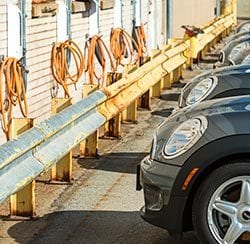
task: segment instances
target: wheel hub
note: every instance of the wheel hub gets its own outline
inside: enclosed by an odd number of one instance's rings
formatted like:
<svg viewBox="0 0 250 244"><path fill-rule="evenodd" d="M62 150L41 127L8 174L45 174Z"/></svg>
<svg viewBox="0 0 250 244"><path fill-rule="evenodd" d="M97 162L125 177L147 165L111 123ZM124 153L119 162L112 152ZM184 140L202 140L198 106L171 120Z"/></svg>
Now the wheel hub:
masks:
<svg viewBox="0 0 250 244"><path fill-rule="evenodd" d="M238 213L239 218L239 222L244 223L250 223L250 207L246 206L243 207L239 209L239 215Z"/></svg>
<svg viewBox="0 0 250 244"><path fill-rule="evenodd" d="M250 211L244 211L242 215L243 219L246 221L250 221Z"/></svg>
<svg viewBox="0 0 250 244"><path fill-rule="evenodd" d="M210 230L214 237L219 243L228 244L232 244L236 242L240 237L242 241L243 240L249 240L250 218L250 181L249 176L242 176L233 178L223 183L214 193L210 200L208 208L208 221ZM228 196L232 191L234 194L236 186L239 193L239 197L238 201L231 201L224 197L226 192ZM225 225L225 223L216 217L221 215L226 216L226 219L228 219L228 223L226 223L228 226L226 230L219 227Z"/></svg>

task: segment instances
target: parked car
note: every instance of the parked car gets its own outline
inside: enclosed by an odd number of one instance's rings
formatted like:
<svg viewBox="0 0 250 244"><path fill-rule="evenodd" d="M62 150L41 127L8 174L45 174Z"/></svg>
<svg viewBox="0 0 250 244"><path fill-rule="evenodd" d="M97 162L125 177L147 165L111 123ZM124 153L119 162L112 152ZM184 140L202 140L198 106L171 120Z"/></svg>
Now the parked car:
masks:
<svg viewBox="0 0 250 244"><path fill-rule="evenodd" d="M183 232L190 231L194 229L201 243L218 244L249 243L250 239L250 124L250 96L238 96L207 101L181 109L173 114L162 123L155 133L150 154L141 163L137 171L137 189L143 188L145 204L140 211L142 218L154 225L167 229L171 235L181 236Z"/></svg>
<svg viewBox="0 0 250 244"><path fill-rule="evenodd" d="M244 59L241 64L244 65L250 65L250 55L247 55Z"/></svg>
<svg viewBox="0 0 250 244"><path fill-rule="evenodd" d="M230 35L230 36L225 39L226 43L228 43L234 40L243 37L241 36L249 35L249 29L242 31L238 33Z"/></svg>
<svg viewBox="0 0 250 244"><path fill-rule="evenodd" d="M250 21L245 21L243 22L238 25L236 31L237 29L237 33L243 32L250 31Z"/></svg>
<svg viewBox="0 0 250 244"><path fill-rule="evenodd" d="M229 58L229 61L230 65L238 65L242 64L243 60L248 56L250 55L250 46L248 45L247 47L243 48L233 55L232 54Z"/></svg>
<svg viewBox="0 0 250 244"><path fill-rule="evenodd" d="M245 35L237 39L232 40L232 41L225 45L223 49L220 51L219 62L220 63L216 65L228 65L230 64L229 59L236 55L239 51L246 48L250 46L250 34L246 35Z"/></svg>
<svg viewBox="0 0 250 244"><path fill-rule="evenodd" d="M250 95L250 65L240 65L236 66L231 66L209 71L206 72L196 77L188 83L184 87L179 97L178 107L182 108L186 106L193 105L199 102L212 99L224 97L243 95Z"/></svg>

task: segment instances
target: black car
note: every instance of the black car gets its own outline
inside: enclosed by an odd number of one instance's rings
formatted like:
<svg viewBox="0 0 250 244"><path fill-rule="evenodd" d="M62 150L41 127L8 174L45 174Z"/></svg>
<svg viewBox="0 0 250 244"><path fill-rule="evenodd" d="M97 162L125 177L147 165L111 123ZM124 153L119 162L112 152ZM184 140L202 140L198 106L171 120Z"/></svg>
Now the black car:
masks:
<svg viewBox="0 0 250 244"><path fill-rule="evenodd" d="M239 53L241 50L246 48L250 46L250 33L238 38L231 41L223 47L220 53L219 59L220 63L216 64L217 66L220 65L229 65L230 63L230 59Z"/></svg>
<svg viewBox="0 0 250 244"><path fill-rule="evenodd" d="M183 88L179 98L178 106L181 108L186 106L193 105L199 102L212 99L224 97L234 96L241 95L250 95L250 65L241 65L237 66L232 66L218 69L214 70L208 71L198 76L193 79Z"/></svg>
<svg viewBox="0 0 250 244"><path fill-rule="evenodd" d="M199 104L181 109L174 113L161 124L154 135L150 155L143 160L138 168L137 179L137 188L143 187L145 204L140 211L142 218L154 225L167 229L171 235L181 236L183 232L189 231L194 229L201 243L217 244L250 243L250 113L250 96L239 96L206 101Z"/></svg>
<svg viewBox="0 0 250 244"><path fill-rule="evenodd" d="M250 31L250 21L245 21L241 23L237 26L236 31L237 29L237 33L243 32Z"/></svg>
<svg viewBox="0 0 250 244"><path fill-rule="evenodd" d="M250 55L250 46L247 47L242 49L237 53L238 54L232 55L229 59L230 66L231 65L238 65L242 64L242 63L245 59L246 57Z"/></svg>
<svg viewBox="0 0 250 244"><path fill-rule="evenodd" d="M244 65L250 65L250 55L248 55L244 57L244 59L241 64Z"/></svg>

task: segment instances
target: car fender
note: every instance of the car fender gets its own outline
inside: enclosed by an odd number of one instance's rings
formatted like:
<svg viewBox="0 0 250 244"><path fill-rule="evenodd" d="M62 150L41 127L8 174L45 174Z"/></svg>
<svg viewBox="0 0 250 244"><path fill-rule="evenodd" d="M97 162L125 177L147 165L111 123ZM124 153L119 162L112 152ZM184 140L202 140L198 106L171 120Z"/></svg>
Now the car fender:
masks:
<svg viewBox="0 0 250 244"><path fill-rule="evenodd" d="M217 163L220 161L231 156L242 154L250 154L250 134L246 134L242 135L233 135L220 138L208 143L195 151L186 161L182 167L175 181L172 191L171 195L178 196L188 196L196 181L206 173L208 169L212 169L220 166L220 163ZM194 168L200 168L190 182L186 190L181 190L186 178L189 174Z"/></svg>
<svg viewBox="0 0 250 244"><path fill-rule="evenodd" d="M178 213L175 217L177 222L181 226L182 230L179 230L179 234L184 231L192 230L192 215L191 209L185 212L185 209L193 206L187 204L192 204L193 198L195 194L197 189L206 175L212 172L215 168L219 167L226 162L221 161L221 159L229 159L228 163L232 162L235 156L244 155L250 154L250 134L243 135L237 135L229 136L222 138L218 139L207 144L200 148L196 151L188 158L178 174L172 189L170 198L169 203L169 208L174 210L178 204ZM182 189L184 183L190 173L194 168L200 168L190 182L186 190Z"/></svg>

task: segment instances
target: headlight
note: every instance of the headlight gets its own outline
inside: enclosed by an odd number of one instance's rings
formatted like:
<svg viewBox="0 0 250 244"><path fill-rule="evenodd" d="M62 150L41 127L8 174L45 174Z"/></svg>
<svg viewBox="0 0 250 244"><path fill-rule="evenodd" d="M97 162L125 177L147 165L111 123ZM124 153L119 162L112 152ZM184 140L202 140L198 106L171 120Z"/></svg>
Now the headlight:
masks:
<svg viewBox="0 0 250 244"><path fill-rule="evenodd" d="M150 154L150 157L152 160L155 156L156 150L157 139L155 138L157 138L156 134L154 134L152 142Z"/></svg>
<svg viewBox="0 0 250 244"><path fill-rule="evenodd" d="M163 149L163 157L167 159L170 159L178 156L182 154L192 147L201 137L203 135L207 128L207 123L208 125L207 119L203 116L198 116L198 117L191 119L188 120L180 125L173 133L168 140Z"/></svg>
<svg viewBox="0 0 250 244"><path fill-rule="evenodd" d="M186 105L192 105L203 100L213 91L216 86L218 82L218 78L216 76L212 76L214 77L211 77L204 79L195 86L188 95L186 101Z"/></svg>

